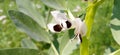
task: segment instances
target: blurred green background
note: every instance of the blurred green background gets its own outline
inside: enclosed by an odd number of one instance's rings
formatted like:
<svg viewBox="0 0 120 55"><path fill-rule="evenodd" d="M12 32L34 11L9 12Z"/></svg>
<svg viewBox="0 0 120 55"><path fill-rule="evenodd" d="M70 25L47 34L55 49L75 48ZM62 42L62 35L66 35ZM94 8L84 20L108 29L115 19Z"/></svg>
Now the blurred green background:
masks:
<svg viewBox="0 0 120 55"><path fill-rule="evenodd" d="M92 30L90 40L90 44L89 49L90 55L107 55L107 53L110 53L120 48L120 47L115 41L113 38L110 28L110 22L111 16L113 5L113 0L106 0L98 9L96 14ZM7 11L11 9L17 9L16 5L15 0L0 0L0 49L12 48L21 47L21 40L24 38L29 38L28 35L27 35L23 32L16 28L16 27L12 21L10 20L7 14ZM70 9L74 15L75 16L77 17L86 12L85 11L85 10L87 6L87 2L82 1L80 0L81 1L80 4L77 4L80 2L76 2L76 1L80 1L78 0L73 0L69 6L70 6ZM48 16L48 12L50 12L50 10L55 10L45 5L39 0L32 0L32 1L35 5L39 13L40 11L41 15L47 18ZM40 42L40 43L33 40L36 43L40 50L43 50L48 48L49 44ZM79 47L77 50L76 49L72 55L78 55L79 53ZM74 9L78 9L77 11Z"/></svg>

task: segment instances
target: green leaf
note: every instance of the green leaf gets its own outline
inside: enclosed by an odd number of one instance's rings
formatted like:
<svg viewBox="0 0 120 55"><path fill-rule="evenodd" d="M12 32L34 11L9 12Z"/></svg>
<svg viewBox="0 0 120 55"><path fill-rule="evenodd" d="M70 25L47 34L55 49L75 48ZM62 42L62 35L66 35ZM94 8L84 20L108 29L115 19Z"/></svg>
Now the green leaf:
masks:
<svg viewBox="0 0 120 55"><path fill-rule="evenodd" d="M53 43L51 43L51 46L49 50L48 51L49 55L59 55L59 54Z"/></svg>
<svg viewBox="0 0 120 55"><path fill-rule="evenodd" d="M115 19L111 20L111 29L113 37L118 44L120 45L120 22L117 18L113 18ZM118 24L118 25L117 26L117 24Z"/></svg>
<svg viewBox="0 0 120 55"><path fill-rule="evenodd" d="M36 23L33 19L26 15L21 12L12 10L9 10L8 13L11 19L15 24L18 28L26 33L32 38L37 41L41 41L50 42L50 41L52 38L48 32L46 31L44 30L46 29L44 29L37 24L39 23Z"/></svg>
<svg viewBox="0 0 120 55"><path fill-rule="evenodd" d="M33 21L34 20L42 27L46 28L45 21L44 19L40 14L35 8L35 5L30 1L32 0L16 0L16 4L17 4L19 10L25 14L31 17L32 19L33 17Z"/></svg>
<svg viewBox="0 0 120 55"><path fill-rule="evenodd" d="M62 47L60 51L61 55L69 55L73 53L73 52L77 47L77 40L72 40L74 41L69 40L66 44L67 45L63 46L63 50ZM64 43L64 42L63 41L63 43Z"/></svg>
<svg viewBox="0 0 120 55"><path fill-rule="evenodd" d="M60 47L59 45L60 51L60 55L70 55L73 51L74 50L78 47L77 46L78 41L76 39L72 40L70 39L74 37L74 30L72 29L70 30L65 32L63 36L62 35L60 39L59 37L59 41L58 39L59 43Z"/></svg>
<svg viewBox="0 0 120 55"><path fill-rule="evenodd" d="M111 55L120 55L120 49L110 54Z"/></svg>
<svg viewBox="0 0 120 55"><path fill-rule="evenodd" d="M41 0L44 4L52 8L60 10L65 10L65 0Z"/></svg>
<svg viewBox="0 0 120 55"><path fill-rule="evenodd" d="M34 49L30 49L22 48L14 48L12 49L1 49L0 51L0 55L39 55L39 51Z"/></svg>
<svg viewBox="0 0 120 55"><path fill-rule="evenodd" d="M38 49L36 45L35 46L35 42L34 44L30 39L24 38L23 40L22 38L21 45L23 48L35 49Z"/></svg>
<svg viewBox="0 0 120 55"><path fill-rule="evenodd" d="M113 15L111 21L111 29L113 37L118 44L120 45L120 14L119 16L120 12L120 2L119 4L120 0L114 0L114 2Z"/></svg>
<svg viewBox="0 0 120 55"><path fill-rule="evenodd" d="M69 30L58 34L61 34L57 36L53 36L55 37L59 37L57 38L59 39L55 40L56 41L51 44L51 48L50 48L48 53L50 53L50 55L69 55L73 53L73 49L74 50L77 48L78 40L74 39L75 40L71 40L74 36L74 30L72 29Z"/></svg>

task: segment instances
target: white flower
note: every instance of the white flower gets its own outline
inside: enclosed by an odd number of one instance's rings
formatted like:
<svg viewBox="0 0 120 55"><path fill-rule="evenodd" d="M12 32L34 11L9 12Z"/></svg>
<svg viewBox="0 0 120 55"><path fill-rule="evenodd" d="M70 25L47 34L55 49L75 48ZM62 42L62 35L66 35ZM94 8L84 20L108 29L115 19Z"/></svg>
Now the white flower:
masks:
<svg viewBox="0 0 120 55"><path fill-rule="evenodd" d="M76 18L73 23L74 23L75 29L74 33L77 34L81 34L83 37L85 35L87 30L85 29L87 29L85 23L83 21L82 22L80 18Z"/></svg>
<svg viewBox="0 0 120 55"><path fill-rule="evenodd" d="M86 33L87 29L85 23L81 21L81 19L80 18L76 18L73 23L74 23L75 29L74 34L75 32L75 39L77 37L78 38L80 42L82 42L82 38Z"/></svg>
<svg viewBox="0 0 120 55"><path fill-rule="evenodd" d="M66 30L66 28L70 28L71 24L70 25L71 21L66 17L66 13L63 13L59 11L52 11L51 13L54 18L54 19L57 23L62 25L64 29L65 28Z"/></svg>
<svg viewBox="0 0 120 55"><path fill-rule="evenodd" d="M58 32L68 29L72 27L75 28L74 35L75 33L75 39L77 36L77 40L78 38L81 43L82 41L82 36L84 36L85 35L87 30L85 29L87 29L85 23L83 21L82 22L80 18L70 19L68 19L66 15L68 14L64 13L63 13L59 11L52 11L51 13L54 19L55 23L51 23L47 25L50 31L53 32ZM70 15L71 15L71 14L70 13ZM74 17L73 16L73 18L74 18Z"/></svg>
<svg viewBox="0 0 120 55"><path fill-rule="evenodd" d="M51 32L59 32L67 29L71 27L72 24L70 20L68 20L68 17L67 19L66 14L59 11L52 11L51 13L54 19L55 23L51 23L47 25Z"/></svg>

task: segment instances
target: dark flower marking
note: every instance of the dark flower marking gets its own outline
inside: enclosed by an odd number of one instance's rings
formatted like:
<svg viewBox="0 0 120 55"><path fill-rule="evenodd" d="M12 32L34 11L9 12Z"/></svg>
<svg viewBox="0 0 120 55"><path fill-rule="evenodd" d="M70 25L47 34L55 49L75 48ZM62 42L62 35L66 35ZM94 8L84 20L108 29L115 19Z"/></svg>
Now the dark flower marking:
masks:
<svg viewBox="0 0 120 55"><path fill-rule="evenodd" d="M68 21L65 22L67 26L67 28L69 28L73 25Z"/></svg>
<svg viewBox="0 0 120 55"><path fill-rule="evenodd" d="M62 27L58 24L56 24L53 28L56 32L60 32L62 29Z"/></svg>

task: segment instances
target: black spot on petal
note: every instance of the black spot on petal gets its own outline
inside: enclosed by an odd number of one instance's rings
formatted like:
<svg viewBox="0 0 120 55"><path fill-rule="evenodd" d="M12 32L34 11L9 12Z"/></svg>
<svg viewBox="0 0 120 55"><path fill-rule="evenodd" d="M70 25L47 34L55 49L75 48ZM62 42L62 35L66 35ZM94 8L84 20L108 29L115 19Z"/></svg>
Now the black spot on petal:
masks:
<svg viewBox="0 0 120 55"><path fill-rule="evenodd" d="M57 24L53 27L54 31L59 32L63 29L62 28L59 24Z"/></svg>
<svg viewBox="0 0 120 55"><path fill-rule="evenodd" d="M68 21L64 22L67 24L67 28L69 28L73 25Z"/></svg>

